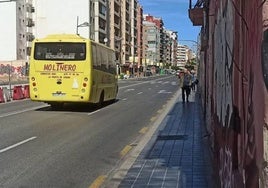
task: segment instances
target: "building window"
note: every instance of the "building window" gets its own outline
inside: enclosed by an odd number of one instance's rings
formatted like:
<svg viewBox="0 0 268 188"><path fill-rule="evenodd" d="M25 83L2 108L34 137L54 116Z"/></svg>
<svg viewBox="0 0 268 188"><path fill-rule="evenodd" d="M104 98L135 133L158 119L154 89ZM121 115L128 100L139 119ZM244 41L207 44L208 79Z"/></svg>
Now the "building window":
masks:
<svg viewBox="0 0 268 188"><path fill-rule="evenodd" d="M156 41L148 41L148 44L156 44Z"/></svg>
<svg viewBox="0 0 268 188"><path fill-rule="evenodd" d="M100 4L99 11L100 14L104 16L106 15L106 7L102 4Z"/></svg>
<svg viewBox="0 0 268 188"><path fill-rule="evenodd" d="M104 20L101 18L99 18L99 28L101 28L103 30L107 29L106 28L106 24L105 20Z"/></svg>

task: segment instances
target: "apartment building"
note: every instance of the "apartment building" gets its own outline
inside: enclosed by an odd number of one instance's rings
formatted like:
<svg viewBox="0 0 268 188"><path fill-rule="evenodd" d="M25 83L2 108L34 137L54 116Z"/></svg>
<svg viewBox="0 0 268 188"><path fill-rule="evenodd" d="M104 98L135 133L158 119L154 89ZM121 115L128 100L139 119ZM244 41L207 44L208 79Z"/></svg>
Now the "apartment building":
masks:
<svg viewBox="0 0 268 188"><path fill-rule="evenodd" d="M176 66L177 62L177 55L178 39L178 33L175 31L169 31L170 35L171 43L171 49L169 50L171 50L170 54L171 52L171 57L170 62L172 66Z"/></svg>
<svg viewBox="0 0 268 188"><path fill-rule="evenodd" d="M171 62L171 41L170 32L169 34L168 30L164 29L164 30L161 40L161 47L162 45L161 56L162 62L170 64Z"/></svg>
<svg viewBox="0 0 268 188"><path fill-rule="evenodd" d="M109 46L109 42L108 37L110 32L109 21L110 18L109 13L109 2L105 0L90 0L89 5L89 22L90 38L93 39L97 42L105 44L106 42ZM94 31L93 33L92 35L92 31Z"/></svg>
<svg viewBox="0 0 268 188"><path fill-rule="evenodd" d="M162 42L162 46L164 46L164 49L162 54L163 63L167 64L165 65L175 66L177 63L177 48L178 44L177 37L178 39L177 32L169 30L164 29L164 35L163 35L165 40Z"/></svg>
<svg viewBox="0 0 268 188"><path fill-rule="evenodd" d="M121 8L123 1L121 0L110 0L109 3L109 16L110 20L109 29L110 31L108 40L111 48L115 49L116 53L116 58L118 61L118 63L121 62L122 56L121 51L122 45L122 34L121 30L122 24L121 14L122 12Z"/></svg>
<svg viewBox="0 0 268 188"><path fill-rule="evenodd" d="M171 66L175 66L177 63L177 50L178 40L177 42L178 35L176 31L174 31L168 30L164 28L164 24L162 19L146 14L148 15L144 15L144 24L145 30L143 38L144 44L147 47L143 49L146 50L146 58L148 62L152 62L156 65L160 67ZM154 36L151 35L156 35Z"/></svg>
<svg viewBox="0 0 268 188"><path fill-rule="evenodd" d="M136 51L138 67L140 70L141 72L144 69L143 58L144 51L143 50L144 43L143 42L143 10L142 6L138 4L137 11L137 46Z"/></svg>
<svg viewBox="0 0 268 188"><path fill-rule="evenodd" d="M162 19L147 15L144 16L142 7L137 0L76 0L78 1L66 0L64 3L64 9L60 8L59 2L51 0L20 0L15 4L18 11L17 28L18 34L17 41L18 45L17 54L18 58L22 58L30 53L31 42L34 38L34 34L38 38L44 37L49 34L54 33L76 33L82 36L110 46L116 51L116 57L119 64L132 66L134 65L138 68L144 64L145 59L152 64L160 66L164 61L162 53L166 47L161 43L163 36L163 23ZM24 29L21 29L23 25L25 22ZM144 26L143 21L147 21ZM144 32L144 27L147 32L149 33ZM36 9L34 8L33 4L35 5ZM24 50L22 46L26 47ZM147 57L145 58L145 52Z"/></svg>
<svg viewBox="0 0 268 188"><path fill-rule="evenodd" d="M6 2L1 2L0 1L1 5L8 6L10 10L8 14L12 16L10 17L5 17L6 20L8 20L8 26L4 26L3 28L8 27L10 28L7 29L9 33L3 33L2 37L3 36L5 40L6 41L2 43L3 45L5 42L9 42L7 46L2 46L4 47L13 48L9 50L13 52L15 52L9 57L5 57L5 54L1 55L2 60L7 60L11 58L11 60L20 60L23 62L27 62L29 58L31 46L31 43L34 38L33 32L33 28L35 24L33 20L33 14L35 11L32 0L19 0L11 2L5 1ZM2 31L5 32L5 30Z"/></svg>
<svg viewBox="0 0 268 188"><path fill-rule="evenodd" d="M174 31L168 30L164 28L164 23L162 19L153 16L145 13L144 18L144 24L145 30L143 38L144 44L147 47L143 49L147 51L146 52L147 58L149 62L154 61L154 63L158 66L162 67L167 66L176 66L177 62L177 57L178 35L176 31ZM155 38L152 38L152 34L153 36L155 32ZM155 27L154 29L151 27ZM154 57L152 60L152 56Z"/></svg>
<svg viewBox="0 0 268 188"><path fill-rule="evenodd" d="M142 7L139 5L137 0L109 0L109 25L110 31L109 36L110 46L116 50L118 62L121 64L125 64L130 65L128 64L138 63L137 52L140 51L138 48L139 47L138 40L140 40L141 26L140 12L142 12Z"/></svg>
<svg viewBox="0 0 268 188"><path fill-rule="evenodd" d="M31 47L32 40L34 39L33 30L34 25L35 27L35 23L33 20L33 14L35 11L32 0L18 0L16 3L16 21L17 29L16 27L17 39L17 60L28 60L29 58Z"/></svg>
<svg viewBox="0 0 268 188"><path fill-rule="evenodd" d="M189 50L190 50L188 46L184 45L180 45L180 43L177 48L177 66L181 67L185 67L186 64L189 58Z"/></svg>
<svg viewBox="0 0 268 188"><path fill-rule="evenodd" d="M160 60L160 31L156 24L154 22L144 21L143 22L144 31L143 33L145 49L144 57L146 61L145 60L146 65L152 65L159 66Z"/></svg>

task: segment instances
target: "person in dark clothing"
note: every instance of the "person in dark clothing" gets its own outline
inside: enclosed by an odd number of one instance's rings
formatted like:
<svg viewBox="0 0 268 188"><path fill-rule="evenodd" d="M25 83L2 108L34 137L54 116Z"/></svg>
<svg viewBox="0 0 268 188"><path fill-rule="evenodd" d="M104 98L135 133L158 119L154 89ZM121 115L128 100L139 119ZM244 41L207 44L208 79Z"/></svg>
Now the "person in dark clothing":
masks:
<svg viewBox="0 0 268 188"><path fill-rule="evenodd" d="M186 96L186 101L189 102L189 96L191 92L192 76L188 70L186 70L182 73L181 74L179 78L180 86L182 90L182 101L185 102L185 98Z"/></svg>

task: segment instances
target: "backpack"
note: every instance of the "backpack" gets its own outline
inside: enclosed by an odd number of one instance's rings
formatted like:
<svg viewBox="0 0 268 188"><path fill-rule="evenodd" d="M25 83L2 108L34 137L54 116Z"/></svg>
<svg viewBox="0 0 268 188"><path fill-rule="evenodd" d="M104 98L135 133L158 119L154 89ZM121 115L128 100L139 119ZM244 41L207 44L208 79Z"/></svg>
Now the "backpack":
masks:
<svg viewBox="0 0 268 188"><path fill-rule="evenodd" d="M184 77L183 82L183 86L190 86L191 84L191 75L187 74L185 74Z"/></svg>

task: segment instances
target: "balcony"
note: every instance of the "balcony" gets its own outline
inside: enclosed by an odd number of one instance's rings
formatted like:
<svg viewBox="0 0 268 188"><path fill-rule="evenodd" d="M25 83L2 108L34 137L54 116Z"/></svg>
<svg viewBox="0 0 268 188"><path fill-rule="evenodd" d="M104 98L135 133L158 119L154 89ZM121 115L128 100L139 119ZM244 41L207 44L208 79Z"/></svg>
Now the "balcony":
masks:
<svg viewBox="0 0 268 188"><path fill-rule="evenodd" d="M189 0L189 9L188 11L189 17L192 22L194 26L202 26L204 23L204 14L205 8L204 10L204 5L206 1L204 0L197 0L195 5L193 7L192 4L192 0Z"/></svg>
<svg viewBox="0 0 268 188"><path fill-rule="evenodd" d="M194 26L202 26L203 24L203 16L204 8L193 8L188 10L189 17L192 22Z"/></svg>

